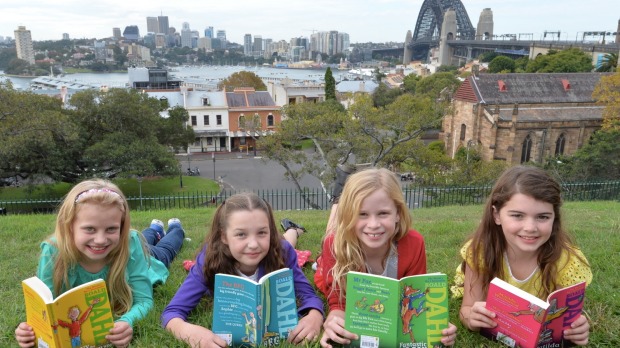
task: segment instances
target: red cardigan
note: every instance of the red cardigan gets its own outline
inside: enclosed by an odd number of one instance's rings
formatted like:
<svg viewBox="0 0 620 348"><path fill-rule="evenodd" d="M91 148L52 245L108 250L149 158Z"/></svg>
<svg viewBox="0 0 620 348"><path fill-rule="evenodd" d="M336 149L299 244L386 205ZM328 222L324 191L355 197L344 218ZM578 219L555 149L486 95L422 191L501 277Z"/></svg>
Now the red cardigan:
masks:
<svg viewBox="0 0 620 348"><path fill-rule="evenodd" d="M423 237L416 230L409 230L407 234L397 242L398 264L397 275L399 279L407 276L427 273L426 262L425 246ZM327 299L329 310L345 310L346 299L340 299L338 288L332 289L333 279L331 270L335 264L335 259L332 252L334 233L328 234L323 243L321 256L317 259L317 270L314 276L315 284L325 297Z"/></svg>

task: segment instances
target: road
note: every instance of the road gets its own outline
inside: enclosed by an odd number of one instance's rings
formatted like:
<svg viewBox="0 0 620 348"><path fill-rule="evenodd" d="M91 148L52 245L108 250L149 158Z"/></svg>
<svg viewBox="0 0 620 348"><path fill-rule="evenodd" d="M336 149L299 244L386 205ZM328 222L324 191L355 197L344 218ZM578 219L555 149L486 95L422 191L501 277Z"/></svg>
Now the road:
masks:
<svg viewBox="0 0 620 348"><path fill-rule="evenodd" d="M284 178L285 170L282 166L275 162L270 160L266 160L259 157L255 158L252 153L239 155L240 154L216 154L215 163L214 163L210 154L198 154L192 153L188 162L187 155L177 156L182 164L185 171L189 165L192 169L197 166L200 170L202 177L213 178L217 179L221 178L225 187L238 191L249 190L297 189L293 182ZM318 189L322 189L319 180L314 177L306 175L300 181L301 188Z"/></svg>

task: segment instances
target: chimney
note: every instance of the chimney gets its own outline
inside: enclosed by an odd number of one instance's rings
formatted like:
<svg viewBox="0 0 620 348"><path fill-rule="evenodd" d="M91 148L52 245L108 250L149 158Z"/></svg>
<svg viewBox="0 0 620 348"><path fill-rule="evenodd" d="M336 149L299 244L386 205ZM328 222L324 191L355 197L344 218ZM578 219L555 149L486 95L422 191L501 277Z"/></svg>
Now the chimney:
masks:
<svg viewBox="0 0 620 348"><path fill-rule="evenodd" d="M567 79L563 79L561 80L564 90L567 91L571 89L571 85L569 81Z"/></svg>
<svg viewBox="0 0 620 348"><path fill-rule="evenodd" d="M507 87L504 81L502 80L498 80L498 85L500 93L501 92L505 92L507 91Z"/></svg>

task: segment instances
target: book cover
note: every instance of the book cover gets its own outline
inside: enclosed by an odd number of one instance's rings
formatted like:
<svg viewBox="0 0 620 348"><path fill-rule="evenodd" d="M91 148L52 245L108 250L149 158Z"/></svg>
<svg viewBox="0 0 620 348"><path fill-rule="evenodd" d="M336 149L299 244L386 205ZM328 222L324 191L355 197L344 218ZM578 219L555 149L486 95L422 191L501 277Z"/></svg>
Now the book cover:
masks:
<svg viewBox="0 0 620 348"><path fill-rule="evenodd" d="M22 281L25 303L27 322L33 329L35 333L35 347L45 348L78 347L113 347L105 338L109 331L114 325L113 315L111 310L105 281L100 279L89 282L69 290L54 299L50 289L38 277L32 277Z"/></svg>
<svg viewBox="0 0 620 348"><path fill-rule="evenodd" d="M225 274L216 274L214 288L213 323L212 331L217 335L227 341L228 345L233 345L237 347L276 346L288 337L289 332L294 329L298 322L297 307L292 270L286 268L269 273L256 282L240 276Z"/></svg>
<svg viewBox="0 0 620 348"><path fill-rule="evenodd" d="M482 329L480 333L491 339L499 341L510 347L533 348L545 348L568 347L573 346L572 342L563 340L563 330L570 327L571 323L581 315L585 293L585 282L580 283L557 290L549 295L546 302L496 277L490 284L486 302L486 308L496 313L496 321L498 325L492 329Z"/></svg>
<svg viewBox="0 0 620 348"><path fill-rule="evenodd" d="M350 347L378 348L411 347L443 347L440 341L442 337L441 331L449 326L447 275L438 273L410 276L399 280L371 274L356 272L349 272L347 276L347 301L345 311L345 328L359 336L359 340L351 342Z"/></svg>

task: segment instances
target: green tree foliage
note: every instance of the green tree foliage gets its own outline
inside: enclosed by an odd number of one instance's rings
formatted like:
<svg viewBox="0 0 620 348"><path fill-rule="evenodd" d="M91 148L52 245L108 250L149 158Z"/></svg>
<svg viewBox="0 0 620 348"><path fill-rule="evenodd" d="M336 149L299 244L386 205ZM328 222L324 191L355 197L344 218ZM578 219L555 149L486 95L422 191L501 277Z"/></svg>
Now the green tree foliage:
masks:
<svg viewBox="0 0 620 348"><path fill-rule="evenodd" d="M492 60L489 64L488 69L489 73L511 73L515 72L515 61L509 57L503 56L498 56Z"/></svg>
<svg viewBox="0 0 620 348"><path fill-rule="evenodd" d="M186 110L170 109L168 118L161 118L160 113L163 109L159 100L134 90L111 89L107 92L89 90L76 93L71 98L71 109L64 109L59 99L16 91L9 87L2 87L0 91L0 178L19 174L22 178L40 175L59 181L71 182L112 172L125 176L134 175L177 174L179 169L171 148L186 147L194 138L193 130L184 128L189 115Z"/></svg>
<svg viewBox="0 0 620 348"><path fill-rule="evenodd" d="M590 181L595 180L616 180L620 179L620 129L615 129L601 130L594 133L587 144L576 152L570 162L566 163L570 168L570 175L568 179L578 181L586 180Z"/></svg>
<svg viewBox="0 0 620 348"><path fill-rule="evenodd" d="M490 62L499 55L497 52L491 51L487 51L489 52L485 52L479 55L478 59L482 62Z"/></svg>
<svg viewBox="0 0 620 348"><path fill-rule="evenodd" d="M27 61L17 58L13 58L15 59L10 60L7 67L5 69L5 73L15 75L28 75L32 76L33 74L34 66L31 66Z"/></svg>
<svg viewBox="0 0 620 348"><path fill-rule="evenodd" d="M404 77L403 82L403 87L404 91L408 93L415 94L416 90L417 83L422 79L419 75L415 74L412 73Z"/></svg>
<svg viewBox="0 0 620 348"><path fill-rule="evenodd" d="M593 98L605 106L603 113L603 129L620 129L620 70L611 76L603 76L593 92Z"/></svg>
<svg viewBox="0 0 620 348"><path fill-rule="evenodd" d="M59 177L62 172L71 170L70 164L73 153L69 150L79 139L77 128L72 124L69 112L63 110L59 99L14 90L10 84L0 84L0 178L19 176L23 178L32 178L34 174L45 174L52 177Z"/></svg>
<svg viewBox="0 0 620 348"><path fill-rule="evenodd" d="M255 73L248 71L240 71L234 73L225 79L218 83L218 89L227 91L232 92L236 88L247 87L251 87L258 91L266 91L267 89L266 85L263 82Z"/></svg>
<svg viewBox="0 0 620 348"><path fill-rule="evenodd" d="M325 96L326 100L336 100L336 90L335 86L336 84L330 67L327 67L324 78L325 84L324 90L325 92Z"/></svg>
<svg viewBox="0 0 620 348"><path fill-rule="evenodd" d="M393 102L397 98L404 93L401 89L397 88L389 88L386 84L380 83L376 90L372 94L373 103L375 107L384 107Z"/></svg>
<svg viewBox="0 0 620 348"><path fill-rule="evenodd" d="M0 48L0 70L2 70L6 72L6 68L8 67L10 61L17 58L16 51L17 50L13 47L9 48Z"/></svg>
<svg viewBox="0 0 620 348"><path fill-rule="evenodd" d="M445 72L441 73L436 73L423 78L416 84L415 93L418 95L422 95L437 99L441 97L441 92L446 92L451 95L458 87L461 83L455 75L454 73Z"/></svg>
<svg viewBox="0 0 620 348"><path fill-rule="evenodd" d="M371 96L359 94L354 97L354 101L348 110L343 110L339 103L303 103L286 106L283 112L287 117L276 134L261 138L264 157L276 160L288 170L290 178L298 177L304 173L313 175L321 180L325 188L334 176L334 169L338 163L344 163L354 158L356 163L370 163L374 165L394 166L399 161L406 157L403 149L414 144L426 130L438 127L444 111L431 97L406 94L400 96L393 102L380 109L374 107ZM317 151L311 154L297 149L294 145L304 139L311 139ZM294 166L290 163L298 163L302 166L297 173L289 169ZM308 161L309 156L314 157Z"/></svg>
<svg viewBox="0 0 620 348"><path fill-rule="evenodd" d="M533 73L535 72L548 73L552 73L556 72L560 73L575 72L591 72L593 69L592 60L591 56L577 48L573 48L560 51L555 51L551 50L545 55L540 55L533 60L529 61L525 72Z"/></svg>

